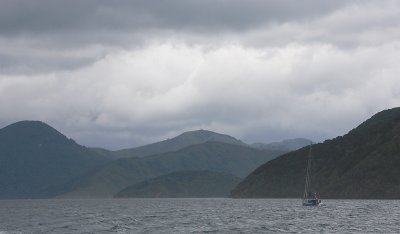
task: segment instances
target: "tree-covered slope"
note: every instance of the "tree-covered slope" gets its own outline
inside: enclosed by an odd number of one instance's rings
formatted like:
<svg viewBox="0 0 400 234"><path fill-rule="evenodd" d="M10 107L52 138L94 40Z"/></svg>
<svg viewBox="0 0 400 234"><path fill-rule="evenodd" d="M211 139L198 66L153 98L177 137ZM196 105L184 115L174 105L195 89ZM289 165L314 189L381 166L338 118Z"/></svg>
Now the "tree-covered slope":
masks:
<svg viewBox="0 0 400 234"><path fill-rule="evenodd" d="M61 188L57 186L77 176L87 172L98 166L102 165L110 159L99 155L85 147L77 144L71 139L69 139L50 126L42 122L36 121L22 121L10 125L0 130L0 198L23 198L44 197L51 196Z"/></svg>
<svg viewBox="0 0 400 234"><path fill-rule="evenodd" d="M400 107L380 112L343 136L312 146L312 178L314 190L319 191L322 197L329 198L400 198ZM309 149L305 147L272 160L261 166L253 172L232 191L232 196L237 198L244 197L301 197L303 192L306 166Z"/></svg>
<svg viewBox="0 0 400 234"><path fill-rule="evenodd" d="M111 197L121 190L127 187L151 178L167 174L172 172L190 170L192 171L205 170L230 173L236 176L243 178L260 165L269 160L283 153L279 151L262 151L246 146L216 142L206 142L206 143L190 146L175 152L170 152L141 158L137 157L125 158L113 161L82 178L77 179L74 183L70 184L70 192L63 195L63 197Z"/></svg>
<svg viewBox="0 0 400 234"><path fill-rule="evenodd" d="M232 189L240 182L240 178L227 173L208 171L178 171L147 180L126 188L119 192L115 197L140 197L144 198L149 197L171 197L169 198L183 197L187 198L192 197L200 198L201 197L228 197Z"/></svg>

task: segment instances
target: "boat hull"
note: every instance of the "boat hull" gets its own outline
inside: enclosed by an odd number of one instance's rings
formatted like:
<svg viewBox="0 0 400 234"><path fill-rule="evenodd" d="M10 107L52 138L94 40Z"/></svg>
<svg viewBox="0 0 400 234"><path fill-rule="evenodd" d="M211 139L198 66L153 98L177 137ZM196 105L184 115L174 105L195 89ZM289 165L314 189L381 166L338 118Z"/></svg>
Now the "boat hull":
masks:
<svg viewBox="0 0 400 234"><path fill-rule="evenodd" d="M306 199L305 201L304 199L302 205L305 206L319 206L321 204L321 200L317 199Z"/></svg>

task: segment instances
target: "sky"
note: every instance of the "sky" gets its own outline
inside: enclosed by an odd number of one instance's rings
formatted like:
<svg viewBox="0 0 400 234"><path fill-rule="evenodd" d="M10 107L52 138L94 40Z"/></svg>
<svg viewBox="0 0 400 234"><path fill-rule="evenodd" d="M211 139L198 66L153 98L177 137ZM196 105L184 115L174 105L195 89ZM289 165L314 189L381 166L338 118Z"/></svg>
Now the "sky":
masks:
<svg viewBox="0 0 400 234"><path fill-rule="evenodd" d="M157 0L117 1L95 0L1 0L0 5L0 128L21 120L42 120L82 145L115 149L138 146L170 138L186 131L204 129L231 135L248 143L277 141L290 138L305 137L317 142L343 135L379 111L400 106L400 1L372 0L337 0L333 1L315 0Z"/></svg>

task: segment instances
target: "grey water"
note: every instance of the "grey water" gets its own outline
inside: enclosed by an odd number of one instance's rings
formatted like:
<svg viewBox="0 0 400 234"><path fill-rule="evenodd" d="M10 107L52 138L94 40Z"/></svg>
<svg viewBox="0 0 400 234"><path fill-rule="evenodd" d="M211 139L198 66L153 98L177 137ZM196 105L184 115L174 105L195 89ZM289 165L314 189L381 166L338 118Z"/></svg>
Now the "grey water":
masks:
<svg viewBox="0 0 400 234"><path fill-rule="evenodd" d="M17 233L318 233L400 233L400 201L396 200L325 200L322 207L302 207L300 199L70 199L72 200L56 199L52 200L0 200L0 234Z"/></svg>

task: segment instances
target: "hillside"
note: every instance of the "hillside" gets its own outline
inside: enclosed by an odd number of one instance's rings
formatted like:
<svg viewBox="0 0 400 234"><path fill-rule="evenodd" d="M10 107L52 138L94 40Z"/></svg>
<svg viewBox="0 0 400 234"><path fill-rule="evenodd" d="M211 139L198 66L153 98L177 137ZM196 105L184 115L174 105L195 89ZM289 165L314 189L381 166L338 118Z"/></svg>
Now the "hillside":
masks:
<svg viewBox="0 0 400 234"><path fill-rule="evenodd" d="M42 122L36 121L21 121L0 129L0 198L23 198L46 197L51 196L56 193L61 189L58 185L66 182L77 176L87 172L98 166L105 164L110 159L99 155L83 146L77 144L71 139L69 139L50 126Z"/></svg>
<svg viewBox="0 0 400 234"><path fill-rule="evenodd" d="M294 139L289 139L278 142L266 143L257 143L251 144L251 146L258 149L275 150L288 151L292 151L297 150L305 146L309 146L312 141L308 139L302 138L296 138Z"/></svg>
<svg viewBox="0 0 400 234"><path fill-rule="evenodd" d="M69 184L71 192L62 195L62 197L111 197L121 190L129 186L149 179L176 171L199 170L206 170L230 173L238 177L244 178L249 173L259 166L267 161L272 159L285 152L275 151L262 151L246 146L216 142L206 142L206 143L190 146L175 152L170 152L141 158L137 157L125 158L113 161L91 173Z"/></svg>
<svg viewBox="0 0 400 234"><path fill-rule="evenodd" d="M313 158L312 171L312 178L314 189L319 191L323 198L357 198L380 199L400 199L400 107L380 112L345 135L313 146L312 151ZM241 198L272 197L286 197L301 198L304 187L304 181L308 150L308 146L272 160L261 166L253 172L232 191L232 197Z"/></svg>
<svg viewBox="0 0 400 234"><path fill-rule="evenodd" d="M209 131L205 130L199 130L193 131L186 132L176 137L166 140L134 148L115 151L111 152L114 156L119 158L126 157L141 157L169 152L176 151L192 145L199 144L212 141L245 146L246 144L230 136Z"/></svg>
<svg viewBox="0 0 400 234"><path fill-rule="evenodd" d="M140 197L144 198L149 197L168 197L170 198L183 197L187 198L194 197L198 198L203 197L228 197L232 189L240 182L240 178L231 175L231 174L209 171L178 171L141 182L125 189L119 192L115 197Z"/></svg>

